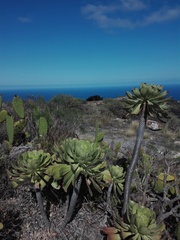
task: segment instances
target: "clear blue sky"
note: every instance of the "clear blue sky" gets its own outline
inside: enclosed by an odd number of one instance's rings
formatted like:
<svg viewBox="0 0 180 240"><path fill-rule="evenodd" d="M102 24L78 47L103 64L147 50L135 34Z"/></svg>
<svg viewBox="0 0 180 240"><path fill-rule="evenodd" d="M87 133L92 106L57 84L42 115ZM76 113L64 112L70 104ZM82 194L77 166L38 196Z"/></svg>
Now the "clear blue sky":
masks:
<svg viewBox="0 0 180 240"><path fill-rule="evenodd" d="M180 4L179 0L74 0L0 0L0 85L2 88L13 87L26 85L34 87L41 86L46 87L59 85L67 87L78 86L103 86L127 84L134 82L149 81L153 82L164 81L180 81Z"/></svg>

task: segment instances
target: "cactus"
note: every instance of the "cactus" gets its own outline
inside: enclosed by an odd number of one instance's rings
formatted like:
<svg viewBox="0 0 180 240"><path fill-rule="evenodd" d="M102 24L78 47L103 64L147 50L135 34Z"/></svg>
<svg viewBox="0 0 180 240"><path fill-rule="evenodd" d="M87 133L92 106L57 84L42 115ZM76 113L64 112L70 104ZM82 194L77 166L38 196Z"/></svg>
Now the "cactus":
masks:
<svg viewBox="0 0 180 240"><path fill-rule="evenodd" d="M13 116L4 109L3 108L0 112L0 123L6 122L6 127L9 143L12 144L14 140L14 135L22 131L25 126L26 126L27 122L24 118L25 116L23 103L22 99L18 96L15 95L12 101L12 105L14 110L17 115L17 116L21 118L19 121L14 122ZM0 109L2 106L2 95L0 95Z"/></svg>
<svg viewBox="0 0 180 240"><path fill-rule="evenodd" d="M33 110L33 116L36 122L37 122L37 121L40 117L41 114L40 107L36 106Z"/></svg>
<svg viewBox="0 0 180 240"><path fill-rule="evenodd" d="M157 192L163 193L164 185L164 180L165 180L166 186L168 190L168 195L177 195L177 197L179 193L178 189L179 188L175 186L178 185L176 186L180 185L178 183L178 179L176 175L174 174L167 174L167 175L166 177L164 173L160 173L157 177L158 178L154 180L154 190ZM164 179L165 177L166 179Z"/></svg>
<svg viewBox="0 0 180 240"><path fill-rule="evenodd" d="M23 101L20 97L15 95L12 101L12 105L14 110L18 116L19 117L22 119L25 117L24 108Z"/></svg>
<svg viewBox="0 0 180 240"><path fill-rule="evenodd" d="M33 117L35 121L36 125L37 133L37 137L39 137L46 136L48 131L48 123L46 118L41 116L41 111L39 107L35 107L33 110Z"/></svg>
<svg viewBox="0 0 180 240"><path fill-rule="evenodd" d="M12 144L14 139L14 126L13 117L9 115L7 115L6 120L6 126L8 137L9 142Z"/></svg>
<svg viewBox="0 0 180 240"><path fill-rule="evenodd" d="M48 125L47 121L45 117L40 117L37 124L38 126L38 132L39 136L46 136L47 134L48 129Z"/></svg>
<svg viewBox="0 0 180 240"><path fill-rule="evenodd" d="M4 109L0 111L0 122L4 122L5 121L8 114L6 110L5 111Z"/></svg>

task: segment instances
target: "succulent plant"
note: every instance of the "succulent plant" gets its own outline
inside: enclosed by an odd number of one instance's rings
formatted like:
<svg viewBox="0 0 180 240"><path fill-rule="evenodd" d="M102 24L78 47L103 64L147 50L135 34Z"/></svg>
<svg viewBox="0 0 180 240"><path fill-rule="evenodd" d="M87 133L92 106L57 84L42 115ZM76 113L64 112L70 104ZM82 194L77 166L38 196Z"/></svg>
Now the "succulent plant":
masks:
<svg viewBox="0 0 180 240"><path fill-rule="evenodd" d="M0 122L4 122L5 121L8 114L6 110L5 111L4 109L0 111Z"/></svg>
<svg viewBox="0 0 180 240"><path fill-rule="evenodd" d="M105 168L105 162L103 161L104 153L102 149L98 143L91 142L87 140L83 140L75 139L70 138L65 140L60 146L55 146L56 150L59 154L58 162L62 164L57 171L54 168L54 172L57 178L59 170L59 178L63 178L63 187L66 191L71 183L74 187L77 179L80 174L85 176L88 187L90 183L99 191L101 192L101 189L96 182L95 178L98 179L98 177L101 178L101 173Z"/></svg>
<svg viewBox="0 0 180 240"><path fill-rule="evenodd" d="M45 211L43 207L43 202L42 198L41 191L47 183L48 182L50 178L45 172L47 168L51 163L51 155L48 153L46 153L42 150L34 150L32 151L28 151L21 154L18 159L16 163L12 163L12 171L8 173L11 178L13 186L16 187L21 183L25 182L29 182L33 183L34 186L36 191L36 196L39 207L45 224L48 229L50 228L50 223L48 219Z"/></svg>
<svg viewBox="0 0 180 240"><path fill-rule="evenodd" d="M70 221L75 207L81 186L82 180L85 179L88 189L91 195L93 194L90 185L92 185L97 191L102 192L100 184L101 178L102 178L101 173L105 168L106 164L103 160L104 154L103 150L98 143L87 141L89 140L81 140L73 138L69 138L64 141L60 146L56 146L55 149L59 156L58 160L56 161L60 163L58 168L57 164L47 169L47 173L53 177L57 180L62 178L62 186L66 192L68 188L71 184L73 187L73 191L70 202L68 211L64 221L63 227Z"/></svg>
<svg viewBox="0 0 180 240"><path fill-rule="evenodd" d="M14 139L14 124L13 117L9 115L7 115L6 120L6 125L8 137L10 143L12 144Z"/></svg>
<svg viewBox="0 0 180 240"><path fill-rule="evenodd" d="M168 117L168 107L166 103L169 98L166 98L167 94L168 96L168 91L161 91L163 90L163 86L153 84L149 85L145 84L147 83L141 83L139 90L138 88L134 88L130 94L130 92L126 92L126 106L125 108L128 113L138 115L136 114L140 114L139 125L137 132L136 140L134 148L133 153L132 159L130 165L126 174L125 186L124 199L122 212L123 216L126 213L129 200L130 190L130 186L132 181L132 177L133 173L138 161L141 145L143 138L147 117L150 116L156 117L159 119L163 119Z"/></svg>
<svg viewBox="0 0 180 240"><path fill-rule="evenodd" d="M23 101L20 97L15 95L12 101L12 104L14 111L16 114L20 119L20 120L14 123L14 117L4 109L3 108L0 112L0 123L1 123L5 122L6 124L7 133L8 137L9 143L12 144L14 140L14 135L17 133L22 131L22 130L25 126L27 122L26 121L24 118L25 118L24 108ZM0 108L2 108L2 97L0 94Z"/></svg>
<svg viewBox="0 0 180 240"><path fill-rule="evenodd" d="M110 193L108 194L113 194L117 203L118 199L119 201L119 196L121 196L123 191L124 185L123 187L124 179L124 175L125 175L123 171L123 167L121 167L117 165L116 166L112 165L107 168L109 169L107 169L102 172L103 180L106 184L107 182L110 187L112 184L112 189ZM108 201L110 201L109 198Z"/></svg>
<svg viewBox="0 0 180 240"><path fill-rule="evenodd" d="M15 95L12 101L12 105L14 110L18 116L19 117L22 119L26 116L25 115L23 101L19 96Z"/></svg>
<svg viewBox="0 0 180 240"><path fill-rule="evenodd" d="M40 137L45 136L47 135L48 128L48 124L47 121L45 117L40 117L38 121L37 122L38 132L39 136L42 136Z"/></svg>
<svg viewBox="0 0 180 240"><path fill-rule="evenodd" d="M12 169L10 173L9 171L9 174L12 180L14 187L18 186L20 183L29 181L30 182L37 185L42 189L46 184L46 183L49 179L50 178L45 172L47 168L51 163L51 156L49 153L45 153L43 150L35 150L31 151L27 151L20 155L16 163L12 163Z"/></svg>
<svg viewBox="0 0 180 240"><path fill-rule="evenodd" d="M156 221L156 217L155 212L151 210L148 208L140 206L139 204L132 201L130 201L129 206L129 214L127 219L125 223L122 218L119 217L118 212L114 212L114 223L115 227L105 227L101 230L108 235L108 240L119 240L123 239L142 240L159 240L165 227L164 223L157 224Z"/></svg>
<svg viewBox="0 0 180 240"><path fill-rule="evenodd" d="M172 99L170 98L172 97L166 98L168 94L168 91L163 91L163 86L153 84L149 85L145 83L141 83L140 88L134 88L130 94L130 92L126 92L126 97L127 95L126 102L127 106L125 108L127 112L132 114L136 114L140 113L144 104L146 105L146 114L153 117L157 117L161 119L163 118L167 118L168 115L167 110L168 112L168 107L166 104L167 100Z"/></svg>
<svg viewBox="0 0 180 240"><path fill-rule="evenodd" d="M158 192L163 193L164 189L164 178L166 178L165 183L166 183L166 187L168 191L168 195L170 196L174 195L178 195L179 193L178 184L180 187L180 183L178 183L178 177L174 174L167 174L167 177L164 173L160 173L154 181L153 184L155 191Z"/></svg>

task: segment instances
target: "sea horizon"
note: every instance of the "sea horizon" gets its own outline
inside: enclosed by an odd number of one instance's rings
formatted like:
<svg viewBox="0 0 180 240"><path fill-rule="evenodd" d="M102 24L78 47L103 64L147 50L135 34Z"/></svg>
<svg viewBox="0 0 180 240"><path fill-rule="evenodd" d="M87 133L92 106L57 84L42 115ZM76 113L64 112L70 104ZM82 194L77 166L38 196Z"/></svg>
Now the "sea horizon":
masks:
<svg viewBox="0 0 180 240"><path fill-rule="evenodd" d="M123 96L125 96L127 91L131 92L131 90L135 87L139 87L139 85L137 84L133 84L129 85L110 86L84 87L56 87L48 88L44 87L40 88L41 87L35 88L36 87L28 88L17 88L13 89L13 88L2 89L0 90L0 94L2 94L3 100L3 101L8 102L6 101L11 101L15 94L19 96L23 99L25 100L29 98L34 98L43 97L45 101L49 101L54 97L61 94L65 95L69 95L76 98L84 99L84 100L91 96L98 95L104 99L105 98L115 98ZM172 96L173 101L174 100L180 100L180 84L166 84L162 85L164 86L163 90L168 90L169 93L168 96Z"/></svg>

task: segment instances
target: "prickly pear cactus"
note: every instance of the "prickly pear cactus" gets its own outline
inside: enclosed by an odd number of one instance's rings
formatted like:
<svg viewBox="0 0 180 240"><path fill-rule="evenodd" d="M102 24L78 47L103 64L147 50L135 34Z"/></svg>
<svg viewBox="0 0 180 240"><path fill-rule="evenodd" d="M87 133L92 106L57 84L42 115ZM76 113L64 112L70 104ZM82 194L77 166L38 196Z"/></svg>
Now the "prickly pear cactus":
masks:
<svg viewBox="0 0 180 240"><path fill-rule="evenodd" d="M12 144L14 139L14 134L21 132L26 125L27 124L27 120L25 119L25 115L23 101L20 97L15 95L15 96L12 101L12 105L15 112L18 116L20 119L18 122L17 120L14 124L14 120L13 116L4 109L3 108L0 112L0 123L5 123L6 125L7 132L9 143ZM2 106L2 95L0 95L0 109Z"/></svg>
<svg viewBox="0 0 180 240"><path fill-rule="evenodd" d="M6 120L7 114L8 116L6 109L5 111L4 109L0 111L0 122L4 122Z"/></svg>
<svg viewBox="0 0 180 240"><path fill-rule="evenodd" d="M12 104L14 110L18 116L22 119L23 119L25 115L24 110L23 100L18 96L15 95L13 99Z"/></svg>
<svg viewBox="0 0 180 240"><path fill-rule="evenodd" d="M0 122L4 122L6 119L7 115L7 111L3 109L0 111ZM2 108L3 98L2 100L2 95L0 95L0 108Z"/></svg>
<svg viewBox="0 0 180 240"><path fill-rule="evenodd" d="M41 116L38 122L38 130L39 136L46 136L47 134L48 128L48 124L46 118L42 117Z"/></svg>
<svg viewBox="0 0 180 240"><path fill-rule="evenodd" d="M9 142L12 144L14 139L14 126L13 117L9 115L7 115L6 120L6 126L8 137Z"/></svg>
<svg viewBox="0 0 180 240"><path fill-rule="evenodd" d="M161 192L161 193L163 192L164 184L164 180L165 180L164 178L166 177L166 185L168 189L168 195L178 195L179 193L178 187L175 187L179 185L178 183L178 179L176 175L174 174L167 174L167 176L164 175L164 173L160 173L157 177L157 180L155 180L154 187L155 191L157 192Z"/></svg>

